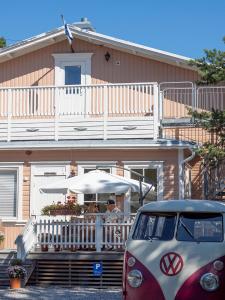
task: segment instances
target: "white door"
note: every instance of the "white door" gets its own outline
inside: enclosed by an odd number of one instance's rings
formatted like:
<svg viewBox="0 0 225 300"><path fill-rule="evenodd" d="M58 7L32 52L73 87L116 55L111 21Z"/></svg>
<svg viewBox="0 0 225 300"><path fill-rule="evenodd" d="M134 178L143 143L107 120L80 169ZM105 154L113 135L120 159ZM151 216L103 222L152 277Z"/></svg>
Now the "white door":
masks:
<svg viewBox="0 0 225 300"><path fill-rule="evenodd" d="M85 75L85 65L77 63L66 63L62 65L61 71L62 73L61 79L62 77L62 85L67 87L60 91L59 106L59 111L60 115L77 115L83 117L85 113L85 89L84 85L86 84Z"/></svg>
<svg viewBox="0 0 225 300"><path fill-rule="evenodd" d="M62 116L76 115L82 117L84 117L87 112L89 108L89 100L91 91L84 86L91 84L91 59L92 53L63 53L61 54L53 54L55 61L55 86L61 87L57 92L56 101L59 108L59 114Z"/></svg>
<svg viewBox="0 0 225 300"><path fill-rule="evenodd" d="M52 194L41 193L40 188L56 182L67 177L66 166L33 166L32 170L32 174L31 195L31 214L34 215L41 215L41 212L44 206L59 202L59 201L63 203L64 203L66 198L65 195L52 193Z"/></svg>

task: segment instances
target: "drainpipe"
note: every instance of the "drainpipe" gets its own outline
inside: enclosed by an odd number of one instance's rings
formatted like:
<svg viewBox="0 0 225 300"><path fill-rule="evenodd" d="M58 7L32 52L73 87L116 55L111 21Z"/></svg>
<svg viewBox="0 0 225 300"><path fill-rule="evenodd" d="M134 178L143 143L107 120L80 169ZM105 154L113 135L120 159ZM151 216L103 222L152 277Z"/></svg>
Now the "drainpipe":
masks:
<svg viewBox="0 0 225 300"><path fill-rule="evenodd" d="M179 149L178 151L179 169L179 198L180 200L184 199L184 167L185 163L186 163L192 160L195 156L195 152L193 148L189 148L190 152L191 150L191 155L184 159L183 158L183 149Z"/></svg>

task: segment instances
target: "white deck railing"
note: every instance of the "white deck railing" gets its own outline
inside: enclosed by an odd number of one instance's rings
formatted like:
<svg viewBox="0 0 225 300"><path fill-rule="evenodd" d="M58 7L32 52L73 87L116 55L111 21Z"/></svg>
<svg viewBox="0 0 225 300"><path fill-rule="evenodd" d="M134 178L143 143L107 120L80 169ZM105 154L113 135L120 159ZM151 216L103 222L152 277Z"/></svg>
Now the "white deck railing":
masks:
<svg viewBox="0 0 225 300"><path fill-rule="evenodd" d="M42 251L47 251L51 249L57 251L69 250L73 251L78 250L93 250L100 252L103 250L108 250L112 249L117 250L123 250L131 227L133 223L135 215L128 215L119 214L115 215L116 219L114 222L107 222L107 214L86 214L78 217L64 216L49 217L41 216L31 219L28 223L25 229L16 242L17 244L17 251L18 257L24 259L31 249Z"/></svg>
<svg viewBox="0 0 225 300"><path fill-rule="evenodd" d="M67 115L77 116L102 115L106 114L110 115L153 114L153 110L155 99L155 90L156 84L152 83L129 83L127 84L114 84L63 86L47 86L27 87L5 88L0 88L0 117L42 117L60 115L69 116Z"/></svg>
<svg viewBox="0 0 225 300"><path fill-rule="evenodd" d="M190 82L173 82L171 83L162 83L160 86L161 91L159 104L160 110L160 115L162 120L169 120L176 123L178 119L183 120L187 119L187 122L190 122L190 115L188 115L188 110L187 108L195 110L199 112L206 111L211 111L212 109L225 110L225 86L207 86L197 87Z"/></svg>
<svg viewBox="0 0 225 300"><path fill-rule="evenodd" d="M0 140L38 140L85 139L98 138L102 139L122 137L120 136L131 138L140 135L144 137L157 138L158 132L158 91L157 84L153 83L129 83L127 84L114 84L65 86L59 87L54 86L32 87L4 88L0 88L0 131L1 135Z"/></svg>

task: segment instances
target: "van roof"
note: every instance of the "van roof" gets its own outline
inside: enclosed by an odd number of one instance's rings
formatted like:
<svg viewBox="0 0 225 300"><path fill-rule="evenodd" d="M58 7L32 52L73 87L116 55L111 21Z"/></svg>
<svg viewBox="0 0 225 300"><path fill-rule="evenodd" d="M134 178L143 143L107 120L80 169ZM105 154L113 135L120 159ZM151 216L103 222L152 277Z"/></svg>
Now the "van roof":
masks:
<svg viewBox="0 0 225 300"><path fill-rule="evenodd" d="M170 212L221 212L225 213L225 203L216 201L208 200L166 200L164 201L158 201L147 204L140 208L139 211L165 212L163 211Z"/></svg>

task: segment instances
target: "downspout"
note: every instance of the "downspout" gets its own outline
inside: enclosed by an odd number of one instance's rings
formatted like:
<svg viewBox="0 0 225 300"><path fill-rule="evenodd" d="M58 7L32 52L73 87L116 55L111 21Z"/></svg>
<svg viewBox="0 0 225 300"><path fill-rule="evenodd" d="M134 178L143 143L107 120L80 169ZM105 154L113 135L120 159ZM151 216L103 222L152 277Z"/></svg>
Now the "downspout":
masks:
<svg viewBox="0 0 225 300"><path fill-rule="evenodd" d="M184 167L185 163L186 163L192 160L195 156L195 152L193 148L189 148L190 152L191 150L191 155L184 159L180 160L179 161L179 200L184 199ZM179 158L180 156L180 150L182 150L182 157L183 155L183 149L179 149L178 151Z"/></svg>

